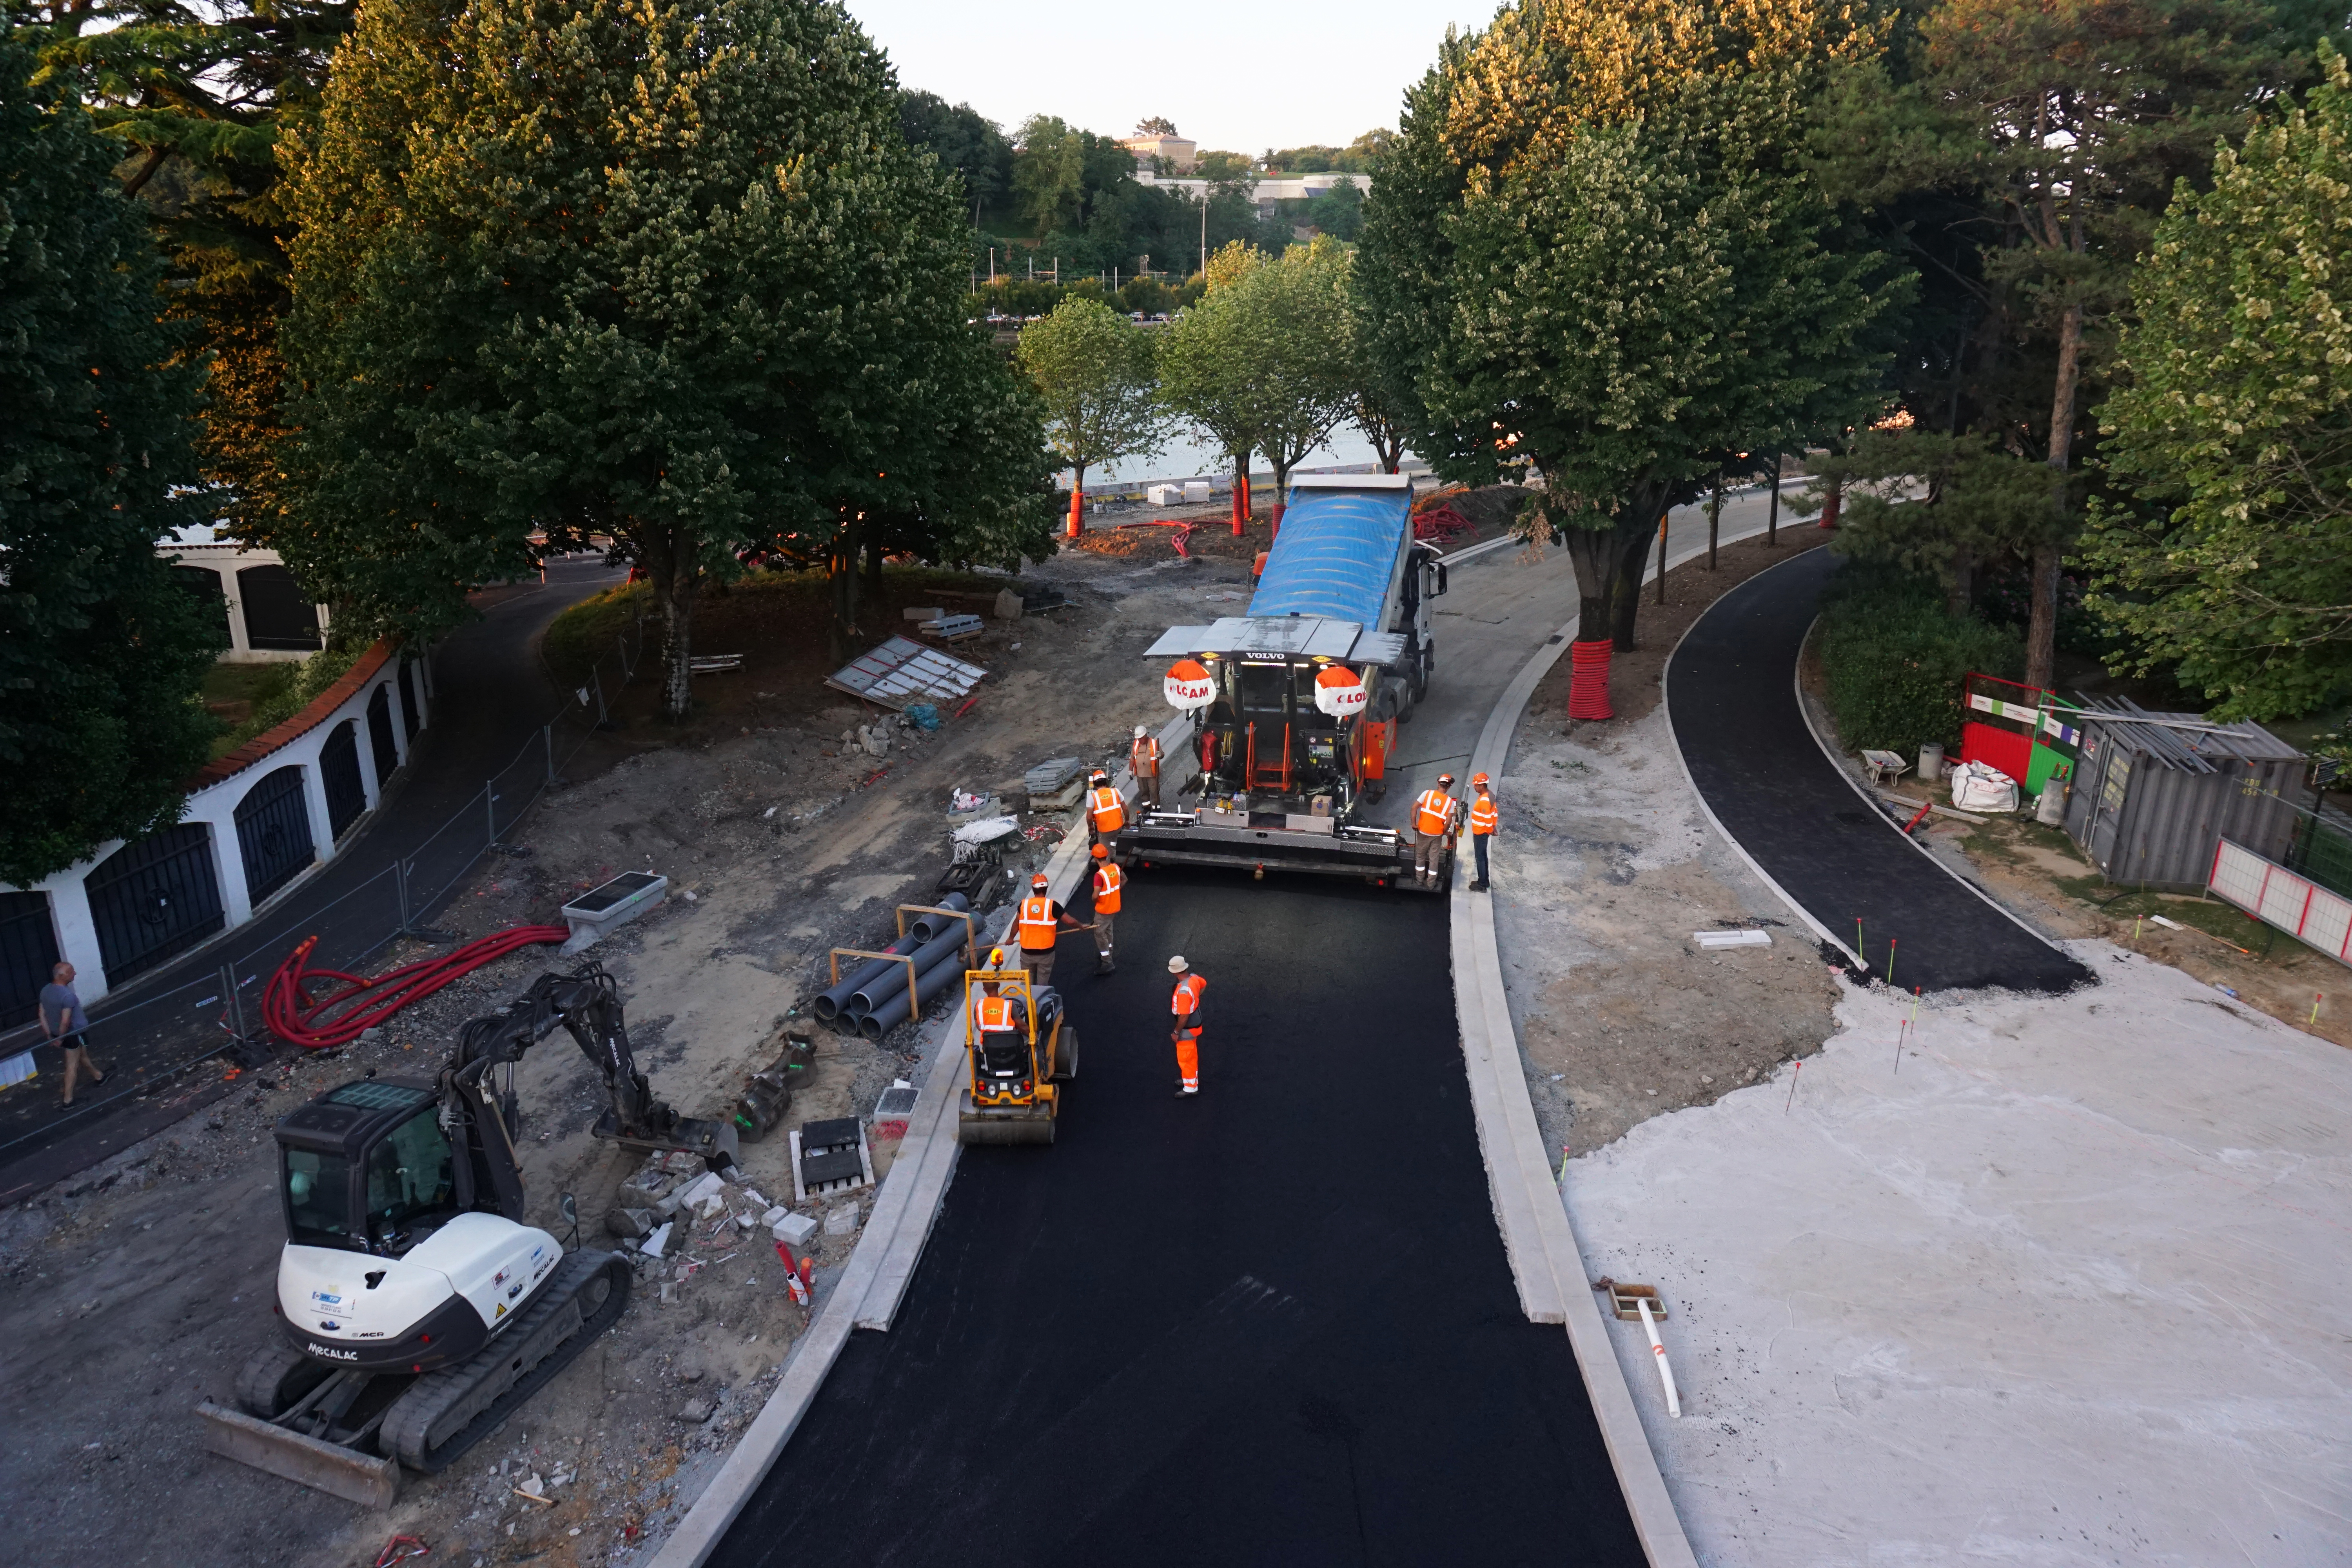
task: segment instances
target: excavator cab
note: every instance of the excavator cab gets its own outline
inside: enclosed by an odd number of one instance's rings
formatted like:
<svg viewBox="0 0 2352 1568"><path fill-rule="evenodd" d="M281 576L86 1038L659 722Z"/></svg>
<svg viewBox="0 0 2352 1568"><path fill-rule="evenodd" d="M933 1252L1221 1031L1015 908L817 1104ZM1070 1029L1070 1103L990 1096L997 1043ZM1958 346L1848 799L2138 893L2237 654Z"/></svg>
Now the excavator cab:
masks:
<svg viewBox="0 0 2352 1568"><path fill-rule="evenodd" d="M362 1079L339 1086L282 1120L276 1131L281 1168L280 1190L289 1240L292 1245L343 1248L398 1258L469 1205L459 1194L460 1170L450 1140L441 1128L438 1099L432 1084L412 1079Z"/></svg>
<svg viewBox="0 0 2352 1568"><path fill-rule="evenodd" d="M963 1145L1052 1143L1062 1095L1058 1085L1075 1077L1077 1059L1077 1034L1065 1017L1061 996L1052 986L1034 987L1025 968L994 967L966 971L963 1016L971 1078L960 1109L959 1140Z"/></svg>

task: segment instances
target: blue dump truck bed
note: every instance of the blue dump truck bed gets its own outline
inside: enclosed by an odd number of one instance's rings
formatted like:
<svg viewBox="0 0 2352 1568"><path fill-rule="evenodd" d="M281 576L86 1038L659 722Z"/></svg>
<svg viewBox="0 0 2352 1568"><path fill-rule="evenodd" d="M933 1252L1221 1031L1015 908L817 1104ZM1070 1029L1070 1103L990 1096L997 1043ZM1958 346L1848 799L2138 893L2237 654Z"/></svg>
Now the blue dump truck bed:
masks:
<svg viewBox="0 0 2352 1568"><path fill-rule="evenodd" d="M1279 534L1246 615L1251 617L1315 616L1355 623L1366 631L1388 631L1383 612L1400 574L1399 562L1411 525L1411 491L1405 489L1322 490L1301 488L1284 515Z"/></svg>

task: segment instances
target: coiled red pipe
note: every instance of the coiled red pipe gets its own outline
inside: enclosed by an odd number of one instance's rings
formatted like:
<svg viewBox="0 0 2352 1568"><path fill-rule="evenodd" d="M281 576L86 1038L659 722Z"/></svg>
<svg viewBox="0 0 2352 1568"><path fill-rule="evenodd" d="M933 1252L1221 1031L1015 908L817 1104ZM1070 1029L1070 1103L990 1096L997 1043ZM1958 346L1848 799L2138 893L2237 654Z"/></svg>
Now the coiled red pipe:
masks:
<svg viewBox="0 0 2352 1568"><path fill-rule="evenodd" d="M412 963L372 979L330 970L310 971L305 965L318 938L305 938L270 977L262 997L262 1016L268 1029L278 1038L304 1049L327 1049L347 1045L367 1029L383 1024L401 1009L431 994L462 976L526 946L565 942L570 933L563 926L517 926L484 936L441 955ZM341 989L314 1001L312 986L341 982Z"/></svg>

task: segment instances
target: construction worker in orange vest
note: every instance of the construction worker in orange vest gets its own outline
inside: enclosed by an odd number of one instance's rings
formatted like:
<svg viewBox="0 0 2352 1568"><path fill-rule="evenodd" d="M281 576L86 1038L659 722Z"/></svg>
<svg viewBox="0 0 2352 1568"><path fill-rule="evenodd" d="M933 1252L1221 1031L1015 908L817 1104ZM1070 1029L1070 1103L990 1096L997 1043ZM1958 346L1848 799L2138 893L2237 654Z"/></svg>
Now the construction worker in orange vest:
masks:
<svg viewBox="0 0 2352 1568"><path fill-rule="evenodd" d="M1468 821L1475 857L1476 875L1471 890L1486 891L1489 889L1489 841L1498 826L1498 814L1492 795L1490 776L1482 772L1473 775L1472 782L1475 795L1469 807Z"/></svg>
<svg viewBox="0 0 2352 1568"><path fill-rule="evenodd" d="M1161 755L1160 744L1145 725L1139 724L1135 727L1130 751L1130 771L1137 787L1137 805L1139 809L1146 805L1156 808L1160 805L1160 784Z"/></svg>
<svg viewBox="0 0 2352 1568"><path fill-rule="evenodd" d="M1178 1092L1181 1096L1195 1095L1199 1089L1198 1048L1203 1027L1205 981L1200 975L1191 973L1186 960L1180 955L1170 958L1168 972L1176 978L1171 999L1172 1037L1181 1080Z"/></svg>
<svg viewBox="0 0 2352 1568"><path fill-rule="evenodd" d="M1030 973L1033 994L1049 984L1059 936L1063 929L1086 929L1065 912L1062 905L1048 895L1049 881L1042 872L1033 876L1031 896L1019 902L1016 919L1021 962Z"/></svg>
<svg viewBox="0 0 2352 1568"><path fill-rule="evenodd" d="M1115 971L1113 948L1115 920L1120 910L1125 874L1116 861L1110 858L1108 847L1097 843L1092 850L1095 866L1092 880L1092 921L1098 957L1097 974L1108 974Z"/></svg>
<svg viewBox="0 0 2352 1568"><path fill-rule="evenodd" d="M1441 774L1435 786L1423 792L1415 802L1412 822L1416 879L1421 886L1433 886L1443 871L1444 847L1460 836L1460 802L1450 793L1454 778L1450 773Z"/></svg>
<svg viewBox="0 0 2352 1568"><path fill-rule="evenodd" d="M1003 980L988 979L982 982L979 994L972 999L972 1022L983 1043L989 1035L1018 1032L1025 1026L1025 1007L1021 997L1002 995ZM988 966L991 971L1005 972L1006 955L1001 947L989 953Z"/></svg>
<svg viewBox="0 0 2352 1568"><path fill-rule="evenodd" d="M1101 839L1120 830L1125 825L1125 801L1110 782L1107 773L1097 769L1092 775L1087 797L1091 842L1099 843Z"/></svg>

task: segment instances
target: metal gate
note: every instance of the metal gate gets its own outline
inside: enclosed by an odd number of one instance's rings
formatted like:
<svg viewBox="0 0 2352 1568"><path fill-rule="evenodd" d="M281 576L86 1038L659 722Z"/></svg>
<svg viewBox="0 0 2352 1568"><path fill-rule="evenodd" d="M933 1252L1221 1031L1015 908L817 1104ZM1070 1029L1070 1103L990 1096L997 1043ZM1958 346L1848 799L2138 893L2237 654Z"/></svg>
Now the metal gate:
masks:
<svg viewBox="0 0 2352 1568"><path fill-rule="evenodd" d="M225 926L207 827L198 823L169 827L116 851L89 874L85 885L109 983L113 984L188 949Z"/></svg>
<svg viewBox="0 0 2352 1568"><path fill-rule="evenodd" d="M321 751L320 763L331 837L338 840L365 808L365 795L356 752L356 721L346 721L337 725Z"/></svg>
<svg viewBox="0 0 2352 1568"><path fill-rule="evenodd" d="M290 765L273 770L249 790L235 810L234 817L250 901L255 907L315 860L315 847L299 765Z"/></svg>
<svg viewBox="0 0 2352 1568"><path fill-rule="evenodd" d="M404 657L399 663L403 716L403 727L406 737L412 743L419 729L417 692L422 682L415 670L415 660Z"/></svg>
<svg viewBox="0 0 2352 1568"><path fill-rule="evenodd" d="M389 683L377 685L368 707L367 717L373 754L373 766L379 796L398 763L391 710Z"/></svg>
<svg viewBox="0 0 2352 1568"><path fill-rule="evenodd" d="M49 982L52 970L59 958L47 894L39 892L0 892L0 1027L12 1027L34 1019L40 988Z"/></svg>

